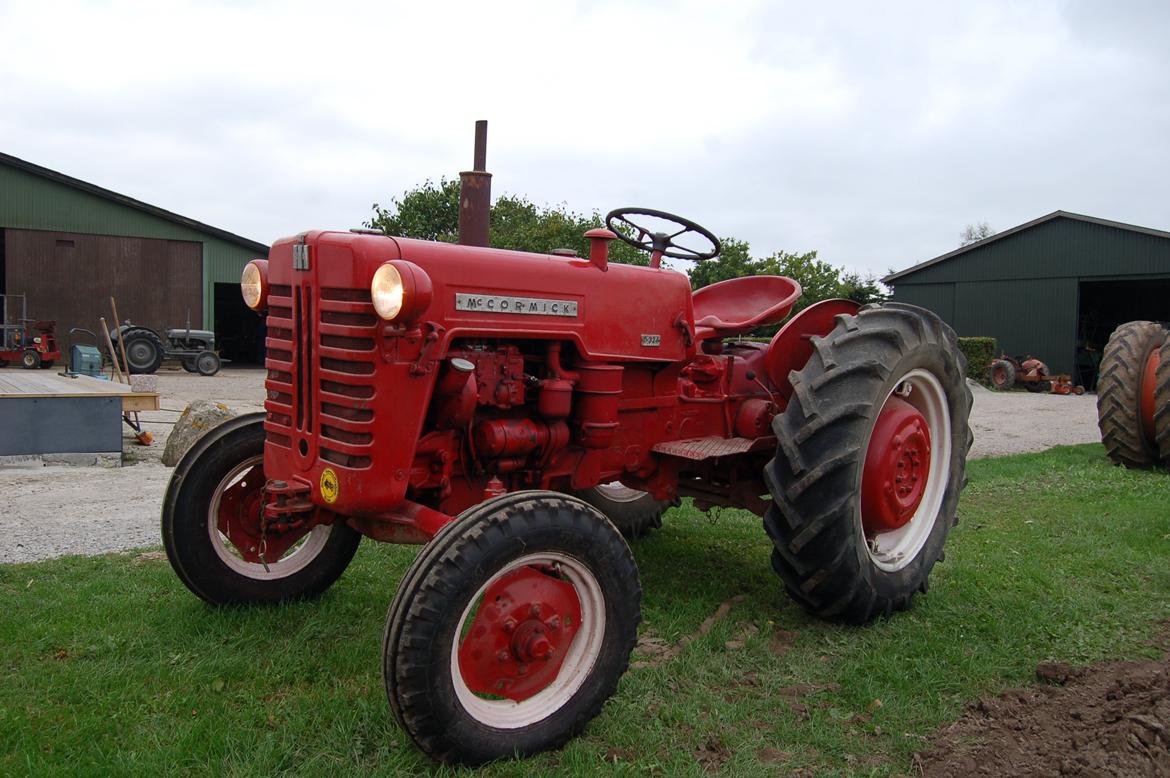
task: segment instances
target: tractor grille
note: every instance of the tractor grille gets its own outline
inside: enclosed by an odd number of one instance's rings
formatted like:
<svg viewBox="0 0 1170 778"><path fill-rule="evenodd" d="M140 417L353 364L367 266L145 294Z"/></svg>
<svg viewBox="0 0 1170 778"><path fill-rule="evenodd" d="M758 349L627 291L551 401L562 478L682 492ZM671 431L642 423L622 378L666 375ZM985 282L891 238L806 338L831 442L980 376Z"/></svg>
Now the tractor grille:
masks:
<svg viewBox="0 0 1170 778"><path fill-rule="evenodd" d="M317 457L330 463L345 468L368 468L372 464L376 359L377 355L375 336L378 320L366 290L323 288L316 293L308 286L272 286L269 296L266 378L268 422L266 428L270 442L289 448L300 458L309 456L316 442Z"/></svg>

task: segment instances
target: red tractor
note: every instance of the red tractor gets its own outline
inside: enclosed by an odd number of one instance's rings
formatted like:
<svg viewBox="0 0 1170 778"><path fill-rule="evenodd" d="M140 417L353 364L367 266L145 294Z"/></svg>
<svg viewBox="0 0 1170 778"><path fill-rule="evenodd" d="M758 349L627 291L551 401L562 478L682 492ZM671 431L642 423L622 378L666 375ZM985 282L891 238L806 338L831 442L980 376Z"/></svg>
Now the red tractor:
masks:
<svg viewBox="0 0 1170 778"><path fill-rule="evenodd" d="M652 210L625 209L609 213L606 229L591 229L589 257L534 254L355 233L309 232L274 244L269 259L248 264L241 287L248 306L267 313L266 412L229 420L199 441L178 465L165 497L161 526L170 563L190 590L212 604L276 602L319 595L344 572L362 536L392 543L428 543L399 585L384 632L384 678L390 704L401 726L426 753L441 761L473 764L559 746L584 728L614 691L635 644L642 590L627 540L659 525L663 510L687 495L700 507L732 506L756 512L773 542L772 564L793 599L822 617L857 624L907 608L940 558L964 483L971 399L953 330L927 310L891 303L861 307L847 300L820 301L795 316L766 344L731 339L785 319L802 291L794 280L773 276L739 277L692 292L686 275L659 265L664 257L709 261L721 251L715 235L691 221ZM609 263L609 242L622 239L651 254L648 267Z"/></svg>
<svg viewBox="0 0 1170 778"><path fill-rule="evenodd" d="M56 322L48 320L35 320L27 318L27 306L25 295L0 295L0 368L10 363L17 364L26 369L51 369L61 357L56 337ZM16 307L19 300L21 314L17 315Z"/></svg>

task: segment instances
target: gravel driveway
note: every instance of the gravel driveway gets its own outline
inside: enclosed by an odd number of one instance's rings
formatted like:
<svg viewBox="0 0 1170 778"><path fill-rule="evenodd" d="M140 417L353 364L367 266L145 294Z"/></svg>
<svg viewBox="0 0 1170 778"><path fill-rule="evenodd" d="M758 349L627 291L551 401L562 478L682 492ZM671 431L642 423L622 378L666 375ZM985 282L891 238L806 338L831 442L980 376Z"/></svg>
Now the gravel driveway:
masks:
<svg viewBox="0 0 1170 778"><path fill-rule="evenodd" d="M94 554L160 544L159 508L171 471L159 462L169 429L187 403L195 399L215 399L243 412L259 410L263 397L263 369L226 369L211 379L176 371L159 371L159 382L163 411L141 414L147 428L153 432L157 442L150 448L139 447L128 434L125 440L127 465L120 468L40 467L0 467L0 536L6 539L0 550L0 563L26 562L70 554ZM996 393L975 386L971 421L975 436L972 458L1045 450L1054 445L1097 442L1095 396L1034 395L1020 392Z"/></svg>

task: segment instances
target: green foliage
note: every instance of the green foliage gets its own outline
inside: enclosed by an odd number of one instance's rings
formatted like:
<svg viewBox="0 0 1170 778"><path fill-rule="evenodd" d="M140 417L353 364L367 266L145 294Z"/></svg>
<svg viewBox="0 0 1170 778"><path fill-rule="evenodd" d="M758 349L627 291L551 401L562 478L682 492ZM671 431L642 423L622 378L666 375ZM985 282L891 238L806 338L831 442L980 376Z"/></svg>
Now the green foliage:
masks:
<svg viewBox="0 0 1170 778"><path fill-rule="evenodd" d="M958 347L960 351L967 359L967 367L968 376L983 383L987 382L987 367L991 360L997 356L997 340L992 337L958 337Z"/></svg>
<svg viewBox="0 0 1170 778"><path fill-rule="evenodd" d="M501 195L492 203L489 240L492 247L536 253L548 253L557 248L572 249L582 256L589 256L589 241L582 236L590 229L604 226L601 214L595 211L589 216L570 211L566 206L537 206L521 196ZM374 217L365 223L367 227L379 229L390 235L453 243L458 241L458 228L460 201L460 181L443 178L437 185L431 180L393 200L389 209L374 203ZM610 244L610 261L647 266L650 256L619 240Z"/></svg>
<svg viewBox="0 0 1170 778"><path fill-rule="evenodd" d="M631 545L640 569L644 640L615 695L584 733L556 752L490 764L475 774L503 778L537 775L705 775L699 757L716 746L727 760L720 772L740 777L787 774L880 775L913 771L913 754L975 699L1034 682L1036 662L1061 661L1080 665L1100 660L1158 656L1150 641L1170 614L1170 541L1165 536L1166 473L1115 469L1095 444L971 463L959 511L964 521L950 533L945 564L935 566L928 595L916 597L911 610L860 628L816 621L788 598L767 560L773 548L754 514L733 509L706 516L687 501L666 515L663 529ZM39 564L0 565L0 646L4 647L4 683L0 683L0 775L464 775L429 763L395 724L383 690L380 641L387 604L418 548L364 542L343 578L318 600L275 607L209 608L184 589L160 553L72 557ZM676 654L655 658L654 645L672 647Z"/></svg>

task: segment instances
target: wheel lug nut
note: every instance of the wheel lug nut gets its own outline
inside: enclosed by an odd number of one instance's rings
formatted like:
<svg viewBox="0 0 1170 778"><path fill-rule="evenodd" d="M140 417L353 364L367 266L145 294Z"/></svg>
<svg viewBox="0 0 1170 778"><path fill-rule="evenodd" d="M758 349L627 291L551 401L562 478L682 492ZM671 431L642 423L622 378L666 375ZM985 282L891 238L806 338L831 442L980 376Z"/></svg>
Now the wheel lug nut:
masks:
<svg viewBox="0 0 1170 778"><path fill-rule="evenodd" d="M536 604L532 604L530 608L530 616L533 618L539 618L541 613L540 605Z"/></svg>
<svg viewBox="0 0 1170 778"><path fill-rule="evenodd" d="M518 675L526 675L528 671L528 665L520 664L517 669Z"/></svg>
<svg viewBox="0 0 1170 778"><path fill-rule="evenodd" d="M500 650L497 655L497 659L501 662L506 662L510 657L510 653L506 650Z"/></svg>
<svg viewBox="0 0 1170 778"><path fill-rule="evenodd" d="M505 622L503 626L504 630L508 633L512 633L515 629L517 625L516 621L512 618L508 618Z"/></svg>

